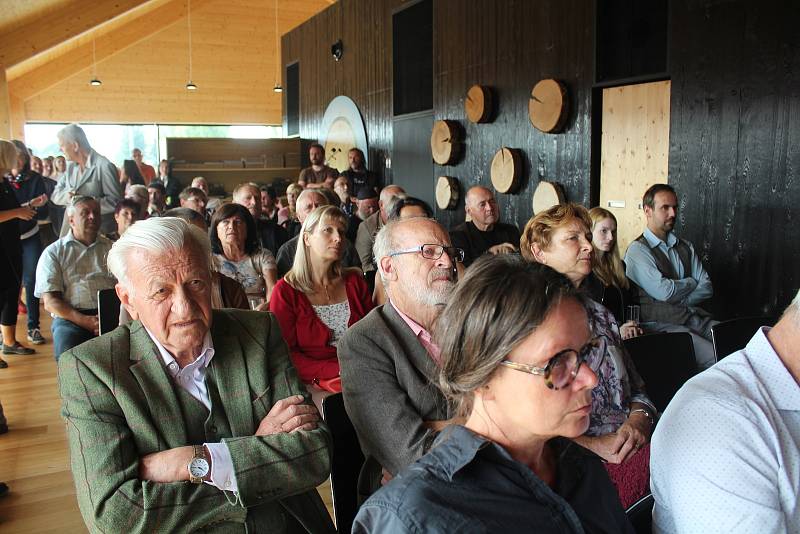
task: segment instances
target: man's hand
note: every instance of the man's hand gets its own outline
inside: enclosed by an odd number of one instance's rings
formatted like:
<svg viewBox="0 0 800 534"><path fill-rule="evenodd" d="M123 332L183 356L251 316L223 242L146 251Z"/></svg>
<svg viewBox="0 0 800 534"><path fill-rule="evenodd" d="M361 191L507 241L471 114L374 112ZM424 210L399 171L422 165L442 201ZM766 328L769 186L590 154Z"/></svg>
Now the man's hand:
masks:
<svg viewBox="0 0 800 534"><path fill-rule="evenodd" d="M511 243L506 242L490 247L488 250L488 252L494 255L503 254L508 254L512 253L517 252L517 248Z"/></svg>
<svg viewBox="0 0 800 534"><path fill-rule="evenodd" d="M632 321L628 321L619 327L620 333L622 339L628 339L642 335L643 331L638 325L638 323Z"/></svg>
<svg viewBox="0 0 800 534"><path fill-rule="evenodd" d="M305 398L301 395L297 395L277 401L261 421L255 434L257 436L263 436L281 433L286 433L304 430L312 430L316 428L319 417L317 410L313 405L303 404Z"/></svg>
<svg viewBox="0 0 800 534"><path fill-rule="evenodd" d="M155 482L164 483L185 481L189 481L188 465L193 457L193 446L185 446L149 454L140 458L139 467L139 479ZM210 456L208 456L209 465L211 461Z"/></svg>

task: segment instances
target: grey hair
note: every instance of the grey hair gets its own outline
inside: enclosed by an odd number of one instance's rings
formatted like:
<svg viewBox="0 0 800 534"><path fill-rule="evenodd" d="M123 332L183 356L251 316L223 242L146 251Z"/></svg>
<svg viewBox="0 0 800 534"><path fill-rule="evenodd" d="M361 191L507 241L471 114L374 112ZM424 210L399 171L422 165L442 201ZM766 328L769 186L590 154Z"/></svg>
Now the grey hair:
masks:
<svg viewBox="0 0 800 534"><path fill-rule="evenodd" d="M174 217L154 217L135 223L113 245L108 255L107 264L109 269L119 282L130 291L134 289L130 284L127 274L127 266L129 257L134 253L139 252L155 253L160 255L176 253L193 243L205 263L204 267L211 273L210 259L212 254L209 240L203 231L182 219Z"/></svg>
<svg viewBox="0 0 800 534"><path fill-rule="evenodd" d="M386 283L385 276L380 263L380 259L387 256L398 247L396 236L396 228L403 220L398 219L388 221L376 234L373 246L373 255L378 274L384 284Z"/></svg>
<svg viewBox="0 0 800 534"><path fill-rule="evenodd" d="M66 126L57 132L57 136L60 141L73 142L77 143L79 147L85 150L91 150L91 146L83 129L78 125L73 123Z"/></svg>
<svg viewBox="0 0 800 534"><path fill-rule="evenodd" d="M99 202L94 197L85 195L78 195L73 197L66 207L65 214L68 217L72 216L80 205L90 202L96 202L99 210Z"/></svg>
<svg viewBox="0 0 800 534"><path fill-rule="evenodd" d="M306 196L313 194L318 195L322 199L322 203L320 207L323 205L328 205L329 203L326 196L321 192L313 188L305 189L298 195L296 199L296 203L299 203L300 200Z"/></svg>

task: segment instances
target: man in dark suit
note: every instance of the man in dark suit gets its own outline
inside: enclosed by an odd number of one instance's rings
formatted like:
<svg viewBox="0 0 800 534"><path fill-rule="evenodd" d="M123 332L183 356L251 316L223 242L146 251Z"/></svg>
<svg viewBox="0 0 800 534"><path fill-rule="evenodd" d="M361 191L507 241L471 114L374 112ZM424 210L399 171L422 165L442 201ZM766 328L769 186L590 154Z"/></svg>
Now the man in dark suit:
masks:
<svg viewBox="0 0 800 534"><path fill-rule="evenodd" d="M167 160L165 159L160 161L159 166L159 174L157 178L165 187L165 201L167 210L180 206L179 199L180 192L183 190L183 186L179 180L172 176L172 164Z"/></svg>
<svg viewBox="0 0 800 534"><path fill-rule="evenodd" d="M423 455L430 447L437 431L447 424L449 415L446 401L436 385L439 357L439 350L430 334L433 322L454 288L456 277L456 264L461 252L451 247L448 233L432 219L414 218L387 222L378 233L374 248L375 260L389 300L386 304L375 309L349 329L336 346L340 362L345 405L355 428L364 453L383 467L384 473L392 476Z"/></svg>
<svg viewBox="0 0 800 534"><path fill-rule="evenodd" d="M333 527L316 488L329 474L329 433L319 423L315 407L305 401L303 387L290 361L276 321L270 314L237 310L211 310L210 245L202 231L180 219L167 217L137 222L115 243L107 262L119 281L115 290L133 322L63 353L59 363L59 380L79 506L90 532L331 532Z"/></svg>

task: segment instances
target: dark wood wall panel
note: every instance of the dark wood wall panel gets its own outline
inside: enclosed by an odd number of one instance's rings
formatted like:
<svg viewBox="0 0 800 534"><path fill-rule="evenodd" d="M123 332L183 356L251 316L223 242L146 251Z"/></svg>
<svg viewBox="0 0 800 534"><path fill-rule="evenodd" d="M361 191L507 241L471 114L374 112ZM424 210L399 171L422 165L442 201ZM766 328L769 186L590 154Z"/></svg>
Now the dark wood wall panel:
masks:
<svg viewBox="0 0 800 534"><path fill-rule="evenodd" d="M671 62L672 88L670 148L670 180L681 196L680 234L693 241L702 256L715 284L714 308L720 316L779 312L800 288L800 228L798 224L800 193L800 100L797 93L800 80L800 35L796 28L797 4L788 1L767 3L696 1L671 1Z"/></svg>

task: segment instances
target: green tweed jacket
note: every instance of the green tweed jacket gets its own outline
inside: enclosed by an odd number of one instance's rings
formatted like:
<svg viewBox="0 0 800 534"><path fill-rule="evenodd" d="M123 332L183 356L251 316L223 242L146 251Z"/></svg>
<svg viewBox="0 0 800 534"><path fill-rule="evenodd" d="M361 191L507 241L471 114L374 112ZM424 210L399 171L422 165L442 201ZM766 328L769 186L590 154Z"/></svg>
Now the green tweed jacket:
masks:
<svg viewBox="0 0 800 534"><path fill-rule="evenodd" d="M276 319L271 314L238 310L213 310L211 333L215 354L209 366L214 368L222 404L233 435L222 440L229 448L238 485L240 504L229 504L235 497L207 484L161 483L138 480L139 457L188 444L181 408L170 377L158 350L138 320L63 353L59 361L59 382L79 506L89 531L115 533L154 532L296 532L287 518L292 515L309 533L330 532L334 526L315 488L328 477L330 466L329 433L323 424L315 430L258 437L253 435L259 423L276 401L305 391L291 363Z"/></svg>

